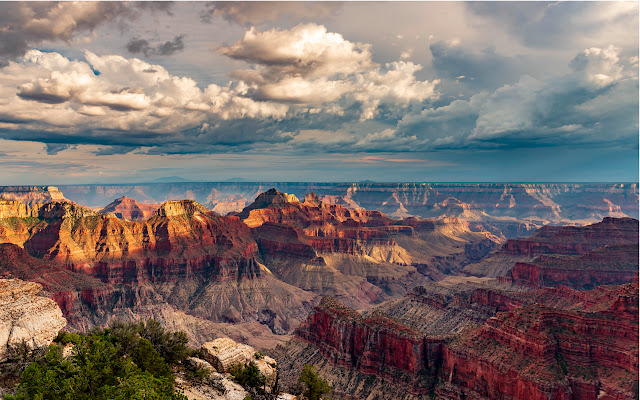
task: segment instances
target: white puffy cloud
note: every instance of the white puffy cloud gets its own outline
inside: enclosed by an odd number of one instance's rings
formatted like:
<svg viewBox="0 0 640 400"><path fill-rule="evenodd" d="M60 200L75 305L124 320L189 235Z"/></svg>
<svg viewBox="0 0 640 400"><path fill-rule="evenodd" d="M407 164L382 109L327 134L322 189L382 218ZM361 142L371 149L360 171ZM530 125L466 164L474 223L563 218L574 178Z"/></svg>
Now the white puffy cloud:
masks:
<svg viewBox="0 0 640 400"><path fill-rule="evenodd" d="M439 97L436 87L439 81L418 81L414 74L423 67L410 62L400 61L379 65L373 62L370 45L350 42L338 33L328 32L324 26L310 23L298 25L290 29L272 29L260 32L253 27L246 32L243 38L230 46L222 47L221 51L229 57L250 63L255 68L235 72L232 76L247 85L247 94L257 100L267 100L308 105L314 105L339 102L341 107L349 107L357 103L360 108L360 120L374 119L382 105L400 106Z"/></svg>
<svg viewBox="0 0 640 400"><path fill-rule="evenodd" d="M612 45L610 45L606 48L592 48L586 49L575 57L571 62L570 65L577 73L581 74L581 78L590 83L597 88L605 87L615 82L623 77L623 66L619 63L620 59L619 54L620 50Z"/></svg>
<svg viewBox="0 0 640 400"><path fill-rule="evenodd" d="M270 71L308 77L316 77L320 76L329 77L340 74L349 74L364 71L372 67L370 46L362 43L355 43L345 40L340 34L328 32L324 26L311 23L298 25L288 30L284 29L272 29L260 32L253 27L248 30L242 39L230 46L221 47L222 52L232 58L268 67Z"/></svg>
<svg viewBox="0 0 640 400"><path fill-rule="evenodd" d="M204 90L199 89L194 80L186 77L175 77L160 65L152 65L138 59L128 59L116 55L99 56L90 52L85 53L86 61L72 61L56 53L46 53L31 49L19 62L11 62L5 67L0 69L0 94L4 100L0 102L0 119L7 124L5 137L13 130L22 132L25 139L30 135L53 134L63 127L70 141L75 131L79 140L95 141L104 132L112 132L110 141L126 140L137 132L146 132L152 135L165 135L174 136L186 130L197 128L205 122L213 123L227 119L283 117L289 108L285 105L257 102L243 95L243 87L234 88L211 85ZM112 135L117 131L121 131L120 138Z"/></svg>

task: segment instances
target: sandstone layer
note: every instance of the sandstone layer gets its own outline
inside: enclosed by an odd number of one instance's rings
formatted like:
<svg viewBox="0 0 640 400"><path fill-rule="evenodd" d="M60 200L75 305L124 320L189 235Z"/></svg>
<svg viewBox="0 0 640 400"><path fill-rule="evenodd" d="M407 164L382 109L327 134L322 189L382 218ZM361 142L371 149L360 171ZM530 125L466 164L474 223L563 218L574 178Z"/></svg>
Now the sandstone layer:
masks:
<svg viewBox="0 0 640 400"><path fill-rule="evenodd" d="M363 308L390 298L402 296L415 285L443 278L445 274L455 272L467 263L481 259L500 241L492 234L471 232L457 219L424 220L413 218L401 220L393 219L377 211L348 209L340 205L325 204L313 193L308 193L302 202L293 196L272 189L258 196L254 203L235 215L251 228L264 264L282 281L321 295L332 296L352 307Z"/></svg>

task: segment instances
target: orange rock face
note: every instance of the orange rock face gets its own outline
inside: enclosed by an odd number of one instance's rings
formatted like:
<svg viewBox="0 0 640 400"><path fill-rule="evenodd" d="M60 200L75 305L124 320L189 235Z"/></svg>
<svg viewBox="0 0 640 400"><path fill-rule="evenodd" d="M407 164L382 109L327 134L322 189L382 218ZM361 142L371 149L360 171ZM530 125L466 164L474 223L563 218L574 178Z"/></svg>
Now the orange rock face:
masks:
<svg viewBox="0 0 640 400"><path fill-rule="evenodd" d="M447 346L444 352L443 373L449 376L449 382L459 387L459 394L469 391L487 398L500 398L510 396L515 399L633 399L633 388L638 379L638 314L637 309L638 285L628 284L620 287L609 287L609 296L617 298L607 308L597 312L569 311L536 306L529 306L491 318L485 325L474 331L468 332Z"/></svg>
<svg viewBox="0 0 640 400"><path fill-rule="evenodd" d="M146 204L138 202L136 200L122 196L100 210L100 213L106 214L111 213L120 219L124 219L130 221L142 221L149 218L160 208L160 204Z"/></svg>
<svg viewBox="0 0 640 400"><path fill-rule="evenodd" d="M424 220L409 218L403 220L393 219L377 211L347 209L340 205L322 203L314 193L307 194L303 203L293 196L272 189L257 197L256 201L235 215L250 226L263 260L274 274L287 283L324 295L330 295L352 307L362 308L389 298L402 296L415 285L438 279L471 261L483 257L496 246L498 239L487 233L475 233L470 231L457 219Z"/></svg>

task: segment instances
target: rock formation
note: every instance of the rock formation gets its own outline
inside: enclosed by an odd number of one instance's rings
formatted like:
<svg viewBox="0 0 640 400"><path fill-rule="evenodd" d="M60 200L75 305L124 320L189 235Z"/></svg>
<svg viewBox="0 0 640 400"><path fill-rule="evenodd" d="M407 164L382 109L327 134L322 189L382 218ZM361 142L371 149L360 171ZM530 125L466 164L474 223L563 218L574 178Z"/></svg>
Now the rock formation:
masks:
<svg viewBox="0 0 640 400"><path fill-rule="evenodd" d="M350 306L360 308L391 298L401 296L415 285L438 279L472 261L482 258L496 245L498 239L487 233L471 233L458 219L423 220L412 218L401 220L392 219L377 211L347 209L339 205L325 204L313 193L306 194L304 203L295 197L272 189L257 197L254 203L235 215L251 228L263 261L278 278L290 284L323 295L330 295Z"/></svg>
<svg viewBox="0 0 640 400"><path fill-rule="evenodd" d="M541 289L530 292L507 291L502 289L458 291L450 300L455 301L467 299L477 306L477 312L494 315L481 324L473 324L458 332L453 329L449 335L435 335L408 325L377 311L363 315L326 298L298 329L295 338L284 347L279 347L275 353L283 371L296 370L306 363L313 363L336 389L336 393L345 393L361 399L385 398L404 399L424 398L426 393L434 391L437 399L503 399L506 395L513 399L631 399L638 379L638 280L622 286L603 286L591 291L581 292L565 287ZM291 382L292 376L284 374L283 382Z"/></svg>
<svg viewBox="0 0 640 400"><path fill-rule="evenodd" d="M172 201L162 205L151 219L138 222L125 221L68 203L53 203L26 209L27 217L19 218L17 213L25 211L20 203L11 203L15 217L0 219L0 242L13 243L24 248L31 259L18 255L17 259L29 264L38 264L40 270L56 277L53 284L42 282L60 304L74 329L89 329L93 324L103 325L120 312L126 317L154 317L165 320L182 320L190 326L191 336L198 342L212 335L202 333L207 323L193 324L187 320L193 317L211 323L252 323L265 325L271 333L283 334L291 331L305 318L315 299L314 295L279 281L257 260L258 248L248 227L236 217L220 217L193 201ZM9 258L4 270L11 276L18 272L29 275L28 270ZM237 338L251 337L248 332L257 330L245 326L241 332L227 333ZM71 280L65 281L64 275L74 274ZM217 324L215 332L220 332L221 327Z"/></svg>
<svg viewBox="0 0 640 400"><path fill-rule="evenodd" d="M110 213L121 219L129 221L144 221L152 216L160 206L159 204L144 204L136 201L136 200L122 196L100 210L99 213L106 214Z"/></svg>
<svg viewBox="0 0 640 400"><path fill-rule="evenodd" d="M467 184L425 183L305 183L269 182L262 183L238 182L194 183L189 182L127 185L63 186L62 191L73 201L93 207L101 206L115 198L123 195L150 203L161 203L168 200L190 198L213 209L218 203L225 206L219 210L232 211L231 203L237 204L235 211L240 211L244 203L248 204L258 195L270 188L275 187L284 192L291 193L302 199L307 192L315 192L324 203L340 204L350 208L361 208L380 211L398 218L413 216L424 218L439 218L445 216L456 216L464 220L474 221L474 227L497 234L504 231L506 238L531 233L525 230L527 224L534 224L534 229L545 223L568 223L572 221L582 224L599 221L608 216L638 218L638 184Z"/></svg>
<svg viewBox="0 0 640 400"><path fill-rule="evenodd" d="M23 342L33 348L49 345L66 324L61 310L53 300L39 295L43 287L36 283L23 281L18 279L0 279L0 361L6 359L10 348Z"/></svg>
<svg viewBox="0 0 640 400"><path fill-rule="evenodd" d="M229 338L219 338L211 342L204 343L201 347L200 351L204 359L210 363L219 373L229 373L234 366L246 366L251 363L255 364L265 378L267 387L271 389L276 382L277 368L275 360L268 356L257 353L253 347L243 344L238 343Z"/></svg>
<svg viewBox="0 0 640 400"><path fill-rule="evenodd" d="M619 284L630 281L638 269L638 220L627 218L608 218L598 223L582 227L564 226L545 226L529 237L509 240L496 253L480 262L466 266L463 271L473 275L494 277L504 275L515 283L537 287L563 284L586 289L602 284Z"/></svg>
<svg viewBox="0 0 640 400"><path fill-rule="evenodd" d="M57 187L51 186L0 186L0 199L18 201L26 205L31 206L39 203L58 202L68 202L69 200L65 198L62 192Z"/></svg>

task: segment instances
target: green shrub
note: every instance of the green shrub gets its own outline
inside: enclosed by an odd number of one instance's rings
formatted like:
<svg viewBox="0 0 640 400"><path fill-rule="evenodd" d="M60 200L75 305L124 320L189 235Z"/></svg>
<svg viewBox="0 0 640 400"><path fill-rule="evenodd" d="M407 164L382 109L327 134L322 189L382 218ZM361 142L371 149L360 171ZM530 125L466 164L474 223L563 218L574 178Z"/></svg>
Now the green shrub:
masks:
<svg viewBox="0 0 640 400"><path fill-rule="evenodd" d="M312 365L306 364L303 369L299 378L299 382L303 383L306 387L303 395L310 400L320 400L323 394L330 393L333 389L326 381L319 376Z"/></svg>
<svg viewBox="0 0 640 400"><path fill-rule="evenodd" d="M245 366L239 365L233 366L230 371L234 378L241 386L248 387L252 387L258 389L264 388L265 383L266 379L261 373L259 369L255 363L252 362Z"/></svg>
<svg viewBox="0 0 640 400"><path fill-rule="evenodd" d="M174 376L168 364L154 345L148 340L137 336L137 329L131 324L116 324L111 329L105 330L96 329L85 335L62 333L58 335L57 342L62 344L73 343L74 347L71 357L62 358L62 346L51 345L45 355L39 357L26 368L22 376L15 396L7 396L6 399L32 399L37 400L52 399L87 400L127 399L142 400L188 400L181 392L174 392ZM168 334L169 339L175 335Z"/></svg>
<svg viewBox="0 0 640 400"><path fill-rule="evenodd" d="M139 333L141 337L150 341L153 346L169 364L174 364L185 359L189 354L189 350L187 346L188 340L186 333L182 332L177 332L169 333L164 330L159 322L150 318L149 320L140 324Z"/></svg>

